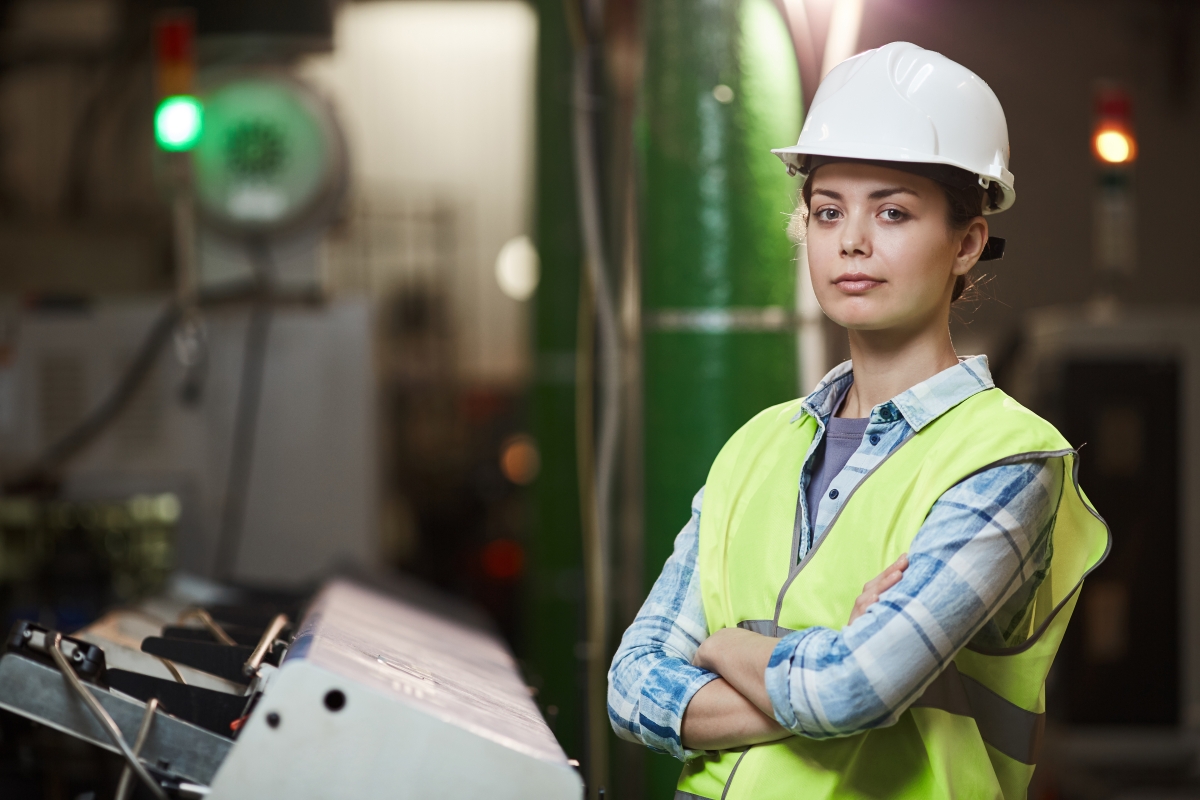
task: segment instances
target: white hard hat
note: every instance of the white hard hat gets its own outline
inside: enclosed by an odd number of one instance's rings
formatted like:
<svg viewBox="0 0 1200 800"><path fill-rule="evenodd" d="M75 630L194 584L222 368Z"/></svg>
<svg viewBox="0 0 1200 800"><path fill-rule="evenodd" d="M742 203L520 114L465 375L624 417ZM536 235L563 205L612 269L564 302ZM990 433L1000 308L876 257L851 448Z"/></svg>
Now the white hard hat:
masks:
<svg viewBox="0 0 1200 800"><path fill-rule="evenodd" d="M1009 170L1009 140L1003 108L988 85L968 69L938 53L904 42L894 42L847 59L831 70L818 89L796 145L772 150L788 167L789 173L809 174L813 162L831 158L947 165L976 175L981 186L988 190L984 214L1007 210L1015 201L1014 177Z"/></svg>

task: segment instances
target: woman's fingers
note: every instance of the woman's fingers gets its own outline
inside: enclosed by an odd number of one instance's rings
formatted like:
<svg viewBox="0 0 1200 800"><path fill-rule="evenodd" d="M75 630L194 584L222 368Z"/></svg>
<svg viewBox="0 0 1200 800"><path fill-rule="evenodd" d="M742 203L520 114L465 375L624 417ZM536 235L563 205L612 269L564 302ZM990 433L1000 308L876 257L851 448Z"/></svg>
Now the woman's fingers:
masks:
<svg viewBox="0 0 1200 800"><path fill-rule="evenodd" d="M880 593L893 586L901 580L903 573L899 570L893 570L880 577L876 591Z"/></svg>
<svg viewBox="0 0 1200 800"><path fill-rule="evenodd" d="M856 600L847 624L851 624L865 613L872 604L878 601L878 595L872 592L863 592Z"/></svg>
<svg viewBox="0 0 1200 800"><path fill-rule="evenodd" d="M863 593L872 592L877 594L895 585L902 578L903 572L903 568L892 566L863 586Z"/></svg>
<svg viewBox="0 0 1200 800"><path fill-rule="evenodd" d="M906 552L885 569L882 573L865 584L861 593L854 604L848 624L853 622L864 613L870 606L879 601L880 595L897 584L903 578L903 573L910 564Z"/></svg>
<svg viewBox="0 0 1200 800"><path fill-rule="evenodd" d="M884 570L878 577L868 584L875 584L877 592L881 592L895 585L902 577L904 571L908 566L908 561L907 554L902 554L895 562Z"/></svg>

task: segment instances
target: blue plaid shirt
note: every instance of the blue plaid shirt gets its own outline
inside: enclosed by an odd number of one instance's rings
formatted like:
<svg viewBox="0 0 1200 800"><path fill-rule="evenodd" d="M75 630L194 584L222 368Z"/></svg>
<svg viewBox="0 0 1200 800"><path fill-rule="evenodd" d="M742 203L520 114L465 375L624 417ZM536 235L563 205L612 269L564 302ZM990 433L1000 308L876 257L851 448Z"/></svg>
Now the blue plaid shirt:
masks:
<svg viewBox="0 0 1200 800"><path fill-rule="evenodd" d="M1064 462L1057 458L992 468L961 482L939 498L910 546L908 568L900 581L854 623L837 630L817 626L789 634L775 647L764 678L777 721L795 734L815 738L845 736L894 723L963 645L1013 646L1026 632L1032 597L1051 559L1050 533L1064 478ZM691 519L676 538L674 549L638 615L624 635L609 672L608 712L617 735L685 760L701 753L683 748L680 734L684 712L695 691L719 676L690 664L707 631L696 560L704 489L693 498ZM832 370L803 405L818 421L818 429L805 460L798 493L801 557L819 540L840 507L865 475L913 434L962 401L993 385L985 356L968 358L873 409L861 445L832 483L818 505L815 525L810 528L806 496L814 453L853 379L849 361Z"/></svg>

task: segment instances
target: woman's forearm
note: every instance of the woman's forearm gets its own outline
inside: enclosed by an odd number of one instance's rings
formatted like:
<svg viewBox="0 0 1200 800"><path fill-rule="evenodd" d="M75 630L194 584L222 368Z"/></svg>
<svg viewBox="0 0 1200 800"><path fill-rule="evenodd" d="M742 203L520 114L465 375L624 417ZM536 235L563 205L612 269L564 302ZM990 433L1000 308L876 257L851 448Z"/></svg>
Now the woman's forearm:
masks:
<svg viewBox="0 0 1200 800"><path fill-rule="evenodd" d="M792 735L774 720L766 715L725 680L719 679L706 684L692 698L683 715L681 736L684 747L695 750L722 750L777 740Z"/></svg>
<svg viewBox="0 0 1200 800"><path fill-rule="evenodd" d="M772 653L779 639L762 635L738 628L726 628L715 632L702 643L693 659L695 665L720 675L733 689L770 718L774 718L774 712L765 684L765 673Z"/></svg>

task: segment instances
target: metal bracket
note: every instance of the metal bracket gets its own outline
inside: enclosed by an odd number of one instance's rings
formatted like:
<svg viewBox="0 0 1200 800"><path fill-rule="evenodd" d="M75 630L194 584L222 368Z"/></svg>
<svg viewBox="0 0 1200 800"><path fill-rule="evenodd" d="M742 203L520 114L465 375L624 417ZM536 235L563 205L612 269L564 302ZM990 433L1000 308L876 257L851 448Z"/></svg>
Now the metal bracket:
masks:
<svg viewBox="0 0 1200 800"><path fill-rule="evenodd" d="M71 693L63 675L56 669L15 652L0 657L0 708L7 710L114 752L113 742L77 696ZM143 761L161 770L203 784L210 784L233 745L233 741L161 712L155 716L154 723L141 754ZM116 723L127 741L135 741L145 710L145 704L96 686L84 684Z"/></svg>
<svg viewBox="0 0 1200 800"><path fill-rule="evenodd" d="M82 679L103 683L106 668L105 654L102 648L82 640L63 636L59 645L75 673ZM18 621L14 626L5 645L6 651L23 653L27 656L53 663L49 650L54 632L33 622Z"/></svg>

